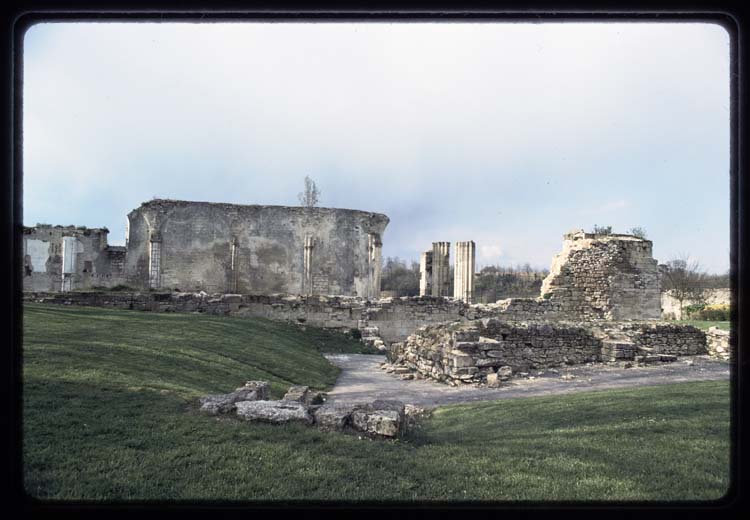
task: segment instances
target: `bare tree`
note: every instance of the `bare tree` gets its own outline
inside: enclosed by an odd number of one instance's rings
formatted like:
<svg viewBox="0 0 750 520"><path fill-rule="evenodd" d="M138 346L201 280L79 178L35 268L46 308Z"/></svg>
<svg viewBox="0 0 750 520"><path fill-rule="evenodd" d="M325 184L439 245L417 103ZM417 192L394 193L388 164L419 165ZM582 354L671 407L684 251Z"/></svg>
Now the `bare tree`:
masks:
<svg viewBox="0 0 750 520"><path fill-rule="evenodd" d="M666 263L661 270L662 276L662 291L668 291L679 303L681 317L683 312L684 302L689 301L696 303L705 303L705 295L707 275L698 262L690 259L689 255L682 254Z"/></svg>
<svg viewBox="0 0 750 520"><path fill-rule="evenodd" d="M645 228L639 227L633 227L627 231L629 235L630 234L638 238L645 239L647 238L647 234Z"/></svg>
<svg viewBox="0 0 750 520"><path fill-rule="evenodd" d="M304 180L305 187L304 192L300 192L298 195L300 205L307 207L314 207L318 204L321 193L312 179L307 175Z"/></svg>

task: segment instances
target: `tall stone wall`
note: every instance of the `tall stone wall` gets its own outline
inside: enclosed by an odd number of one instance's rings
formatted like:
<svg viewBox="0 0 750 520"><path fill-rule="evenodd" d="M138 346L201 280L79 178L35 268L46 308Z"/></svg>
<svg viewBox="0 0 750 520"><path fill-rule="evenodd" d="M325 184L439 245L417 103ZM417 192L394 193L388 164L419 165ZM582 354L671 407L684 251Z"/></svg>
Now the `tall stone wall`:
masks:
<svg viewBox="0 0 750 520"><path fill-rule="evenodd" d="M652 256L652 242L629 235L598 235L577 231L565 235L562 252L554 257L550 273L544 281L541 289L542 297L557 305L564 315L577 318L622 320L627 319L660 319L661 314L660 299L660 286L657 262Z"/></svg>
<svg viewBox="0 0 750 520"><path fill-rule="evenodd" d="M389 221L385 215L345 209L242 205L166 200L153 200L128 213L127 267L129 285L139 288L177 288L183 291L313 294L333 294L377 298L379 294L382 235Z"/></svg>
<svg viewBox="0 0 750 520"><path fill-rule="evenodd" d="M90 228L71 226L60 226L41 225L34 227L23 227L23 291L54 291L84 289L95 287L111 287L124 282L124 248L106 244L109 231L105 228Z"/></svg>

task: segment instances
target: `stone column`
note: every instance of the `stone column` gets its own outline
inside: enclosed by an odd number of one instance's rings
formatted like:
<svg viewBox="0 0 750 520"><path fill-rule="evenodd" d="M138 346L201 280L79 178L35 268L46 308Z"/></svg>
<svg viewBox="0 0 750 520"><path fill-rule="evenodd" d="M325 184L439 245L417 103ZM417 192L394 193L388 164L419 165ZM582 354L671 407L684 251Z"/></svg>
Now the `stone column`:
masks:
<svg viewBox="0 0 750 520"><path fill-rule="evenodd" d="M472 240L465 242L456 242L456 256L454 270L454 297L468 303L472 303L474 298L475 251L475 244Z"/></svg>
<svg viewBox="0 0 750 520"><path fill-rule="evenodd" d="M368 296L373 299L377 299L380 297L381 275L382 253L382 241L380 235L376 233L370 233L368 236L368 254L370 270L370 287Z"/></svg>
<svg viewBox="0 0 750 520"><path fill-rule="evenodd" d="M433 242L432 269L432 296L448 296L450 281L449 277L450 273L449 255L450 246L450 242Z"/></svg>
<svg viewBox="0 0 750 520"><path fill-rule="evenodd" d="M313 295L312 270L312 258L314 246L314 238L310 235L306 235L304 241L303 273L302 288L302 294L307 295Z"/></svg>
<svg viewBox="0 0 750 520"><path fill-rule="evenodd" d="M432 251L425 251L420 256L420 289L419 296L428 296L432 294Z"/></svg>

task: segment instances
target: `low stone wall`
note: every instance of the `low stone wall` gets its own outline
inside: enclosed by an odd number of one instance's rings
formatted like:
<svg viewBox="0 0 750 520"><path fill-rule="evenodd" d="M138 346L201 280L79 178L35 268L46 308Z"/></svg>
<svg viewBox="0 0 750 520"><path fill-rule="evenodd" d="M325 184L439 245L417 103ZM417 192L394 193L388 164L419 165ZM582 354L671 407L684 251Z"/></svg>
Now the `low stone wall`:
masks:
<svg viewBox="0 0 750 520"><path fill-rule="evenodd" d="M96 292L40 293L24 293L24 300L69 305L105 307L162 312L200 312L209 314L262 317L274 320L307 324L327 328L346 330L376 327L380 337L387 342L401 341L422 325L466 319L467 305L459 301L434 297L407 297L370 301L355 297L337 296L319 296L228 294L140 292L100 291Z"/></svg>
<svg viewBox="0 0 750 520"><path fill-rule="evenodd" d="M602 320L589 322L568 322L562 321L540 322L517 322L496 318L487 318L463 323L459 322L422 327L404 341L392 344L390 354L391 360L439 381L454 383L474 383L483 382L502 367L503 372L518 372L591 362L621 360L662 360L667 356L706 354L706 335L693 326L645 322L614 322Z"/></svg>
<svg viewBox="0 0 750 520"><path fill-rule="evenodd" d="M601 343L590 331L578 324L561 322L542 323L509 322L494 318L469 322L422 327L404 341L393 345L391 355L394 359L401 357L406 365L429 377L442 381L479 382L502 366L512 367L513 372L600 360Z"/></svg>
<svg viewBox="0 0 750 520"><path fill-rule="evenodd" d="M730 360L734 355L730 340L730 332L714 327L710 327L706 332L706 341L708 354L714 357L726 360Z"/></svg>
<svg viewBox="0 0 750 520"><path fill-rule="evenodd" d="M706 334L698 328L687 325L663 322L659 323L637 322L614 322L603 327L605 334L611 338L625 339L633 344L636 351L643 353L682 356L707 354L707 346Z"/></svg>

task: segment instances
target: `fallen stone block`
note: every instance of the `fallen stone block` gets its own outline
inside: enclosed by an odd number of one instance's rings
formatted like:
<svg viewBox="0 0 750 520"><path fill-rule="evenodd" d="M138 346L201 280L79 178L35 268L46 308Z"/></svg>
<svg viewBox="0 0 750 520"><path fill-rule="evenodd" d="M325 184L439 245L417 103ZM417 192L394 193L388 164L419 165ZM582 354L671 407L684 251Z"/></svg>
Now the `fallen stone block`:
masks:
<svg viewBox="0 0 750 520"><path fill-rule="evenodd" d="M388 437L395 437L399 435L403 426L405 417L405 405L398 401L377 400L369 404L359 406L351 413L351 424L354 429L370 435Z"/></svg>
<svg viewBox="0 0 750 520"><path fill-rule="evenodd" d="M214 415L230 413L235 410L235 403L242 401L253 401L261 399L259 390L247 387L240 387L234 392L226 394L209 395L202 398L199 401L201 405L200 410L207 413Z"/></svg>
<svg viewBox="0 0 750 520"><path fill-rule="evenodd" d="M497 388L501 386L501 381L499 375L495 373L492 373L487 375L487 386L491 388Z"/></svg>
<svg viewBox="0 0 750 520"><path fill-rule="evenodd" d="M287 392L282 399L286 401L294 401L298 402L305 403L309 392L309 386L291 386Z"/></svg>
<svg viewBox="0 0 750 520"><path fill-rule="evenodd" d="M242 401L235 404L237 416L247 420L265 422L277 424L282 423L298 422L309 425L313 423L313 418L304 404L293 401L273 401L263 400L261 401Z"/></svg>
<svg viewBox="0 0 750 520"><path fill-rule="evenodd" d="M247 389L247 388L256 390L258 393L258 400L267 400L269 395L269 383L265 381L246 381L244 387L239 388L234 391L239 391L242 389Z"/></svg>
<svg viewBox="0 0 750 520"><path fill-rule="evenodd" d="M314 411L314 420L316 425L323 430L330 431L343 431L349 423L350 417L352 413L358 405L354 404L346 405L336 404L322 406Z"/></svg>

